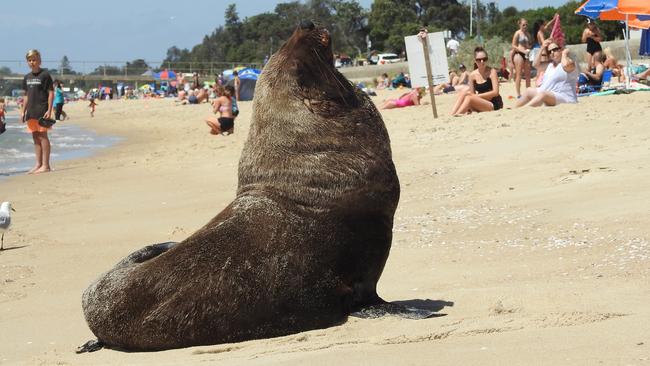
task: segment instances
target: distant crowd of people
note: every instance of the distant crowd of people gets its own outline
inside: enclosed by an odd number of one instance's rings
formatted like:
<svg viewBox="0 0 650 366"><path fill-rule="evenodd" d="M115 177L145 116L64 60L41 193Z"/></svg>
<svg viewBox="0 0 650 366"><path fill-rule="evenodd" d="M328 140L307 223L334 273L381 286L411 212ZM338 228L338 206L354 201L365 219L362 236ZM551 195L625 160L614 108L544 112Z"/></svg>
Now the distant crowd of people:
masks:
<svg viewBox="0 0 650 366"><path fill-rule="evenodd" d="M474 112L487 112L501 109L504 105L499 89L499 81L504 79L513 81L516 95L516 107L553 106L564 103L577 103L579 92L591 92L600 90L606 81L606 75L616 77L620 83L625 79L623 67L613 55L609 48L602 49L603 37L595 22L588 20L582 35L582 42L586 44L585 70L581 73L577 58L564 46L564 35L561 29L559 14L555 14L553 18L547 21L539 19L534 23L532 36L528 29L528 21L522 18L518 20L518 28L513 34L509 54L501 60L501 69L496 69L488 65L488 52L482 47L476 47L474 51L474 67L471 72L461 63L457 69L450 69L448 81L434 86L433 94L455 93L457 98L450 112L451 115L458 116ZM381 107L385 109L398 108L420 104L424 91L416 89L397 98L386 100ZM447 42L446 47L452 60L458 55L460 43L452 38ZM394 79L390 79L387 74L382 74L377 80L377 89L394 86ZM635 80L647 79L650 70L645 70L631 76ZM536 71L534 81L531 77L532 69ZM523 80L525 84L525 89L520 88Z"/></svg>

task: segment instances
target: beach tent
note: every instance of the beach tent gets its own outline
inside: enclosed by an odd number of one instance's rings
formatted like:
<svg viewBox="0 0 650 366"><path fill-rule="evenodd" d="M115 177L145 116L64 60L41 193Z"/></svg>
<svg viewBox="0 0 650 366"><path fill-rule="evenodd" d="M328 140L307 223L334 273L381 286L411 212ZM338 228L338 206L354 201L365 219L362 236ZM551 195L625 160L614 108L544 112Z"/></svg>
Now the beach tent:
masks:
<svg viewBox="0 0 650 366"><path fill-rule="evenodd" d="M239 92L240 97L240 101L245 101L252 100L254 95L255 86L258 78L261 72L260 70L249 68L244 68L237 71L241 82ZM226 85L234 85L232 70L226 70L223 74L227 79L228 81Z"/></svg>
<svg viewBox="0 0 650 366"><path fill-rule="evenodd" d="M576 14L586 16L592 19L611 20L625 21L626 29L624 33L625 41L627 64L627 72L628 76L632 74L631 71L632 62L629 47L629 41L628 37L630 24L631 20L637 24L643 24L650 19L650 1L646 0L588 0L575 11ZM630 88L630 77L626 77L626 87Z"/></svg>

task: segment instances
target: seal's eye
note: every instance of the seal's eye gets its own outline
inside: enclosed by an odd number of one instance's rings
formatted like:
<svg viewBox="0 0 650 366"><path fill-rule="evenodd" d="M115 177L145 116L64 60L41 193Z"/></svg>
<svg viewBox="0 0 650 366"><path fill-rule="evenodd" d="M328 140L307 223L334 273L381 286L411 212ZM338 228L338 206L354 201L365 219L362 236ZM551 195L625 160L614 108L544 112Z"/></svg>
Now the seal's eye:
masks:
<svg viewBox="0 0 650 366"><path fill-rule="evenodd" d="M313 30L315 27L314 23L310 20L302 20L300 24L300 28L304 30Z"/></svg>

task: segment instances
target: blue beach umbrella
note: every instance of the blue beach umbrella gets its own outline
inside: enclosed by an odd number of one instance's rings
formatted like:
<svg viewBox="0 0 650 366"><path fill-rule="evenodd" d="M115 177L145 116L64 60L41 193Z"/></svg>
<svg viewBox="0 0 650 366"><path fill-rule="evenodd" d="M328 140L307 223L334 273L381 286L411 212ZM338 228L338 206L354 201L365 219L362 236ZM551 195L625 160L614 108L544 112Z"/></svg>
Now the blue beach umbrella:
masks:
<svg viewBox="0 0 650 366"><path fill-rule="evenodd" d="M639 53L640 56L650 56L650 32L649 28L642 31L642 34Z"/></svg>

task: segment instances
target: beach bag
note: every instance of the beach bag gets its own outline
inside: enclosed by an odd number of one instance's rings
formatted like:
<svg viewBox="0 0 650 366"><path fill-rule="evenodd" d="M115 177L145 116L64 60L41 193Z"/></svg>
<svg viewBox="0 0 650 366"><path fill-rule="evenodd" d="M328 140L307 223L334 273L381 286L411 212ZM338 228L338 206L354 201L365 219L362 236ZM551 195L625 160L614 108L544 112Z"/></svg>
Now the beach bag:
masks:
<svg viewBox="0 0 650 366"><path fill-rule="evenodd" d="M43 127L49 128L53 126L56 122L56 120L52 119L47 119L43 117L42 117L38 119L38 124Z"/></svg>

